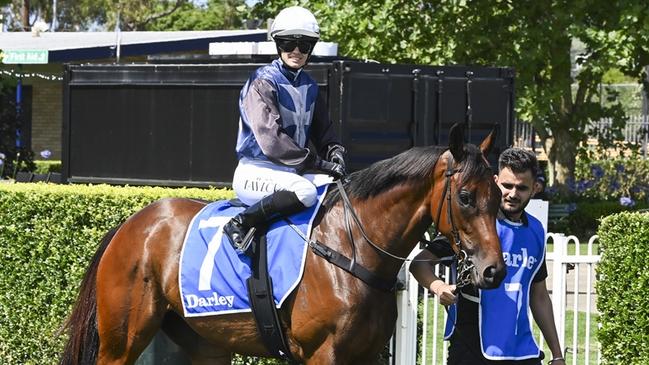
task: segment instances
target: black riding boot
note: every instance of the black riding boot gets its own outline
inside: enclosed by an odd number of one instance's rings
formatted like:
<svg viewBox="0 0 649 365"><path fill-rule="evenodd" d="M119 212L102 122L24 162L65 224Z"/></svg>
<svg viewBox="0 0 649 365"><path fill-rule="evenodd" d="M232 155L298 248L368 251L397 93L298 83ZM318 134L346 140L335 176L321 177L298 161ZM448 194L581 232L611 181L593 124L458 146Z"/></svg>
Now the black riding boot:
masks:
<svg viewBox="0 0 649 365"><path fill-rule="evenodd" d="M294 192L281 190L265 197L253 205L247 208L229 221L223 228L224 233L228 236L235 250L241 253L247 251L256 228L266 225L276 220L303 210L305 207L300 201Z"/></svg>

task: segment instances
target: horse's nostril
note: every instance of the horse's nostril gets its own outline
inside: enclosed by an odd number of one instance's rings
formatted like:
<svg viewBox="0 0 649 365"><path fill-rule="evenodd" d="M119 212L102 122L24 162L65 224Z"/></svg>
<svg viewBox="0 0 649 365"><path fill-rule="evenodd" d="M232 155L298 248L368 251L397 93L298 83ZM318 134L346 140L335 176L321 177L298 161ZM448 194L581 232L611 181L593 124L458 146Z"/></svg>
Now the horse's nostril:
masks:
<svg viewBox="0 0 649 365"><path fill-rule="evenodd" d="M484 270L483 277L486 279L493 279L496 275L496 270L495 266L489 266Z"/></svg>
<svg viewBox="0 0 649 365"><path fill-rule="evenodd" d="M498 270L496 266L490 265L483 272L483 281L486 287L492 288L498 286L504 278L506 274L505 270Z"/></svg>

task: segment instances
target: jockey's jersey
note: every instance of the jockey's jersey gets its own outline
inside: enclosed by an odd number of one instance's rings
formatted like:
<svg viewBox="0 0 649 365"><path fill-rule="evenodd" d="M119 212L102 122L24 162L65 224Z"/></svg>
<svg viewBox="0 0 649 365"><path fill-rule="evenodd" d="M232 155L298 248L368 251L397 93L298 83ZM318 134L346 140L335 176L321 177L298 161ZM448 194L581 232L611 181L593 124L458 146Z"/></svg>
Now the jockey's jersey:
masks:
<svg viewBox="0 0 649 365"><path fill-rule="evenodd" d="M533 336L529 311L530 288L534 281L540 281L535 277L542 266L545 271L545 239L544 230L540 222L531 215L524 213L523 223L512 222L500 216L496 224L507 269L506 277L498 288L487 290L476 290L475 296L464 293L460 294L460 304L465 308L477 308L478 312L477 322L479 331L482 353L488 360L520 360L534 358L540 356L540 350ZM458 315L458 303L449 307L449 312L444 339L449 339L455 330L456 320L459 326ZM464 316L467 311L461 310L459 315ZM547 273L541 273L543 281ZM458 330L457 336L463 336Z"/></svg>
<svg viewBox="0 0 649 365"><path fill-rule="evenodd" d="M236 150L238 159L267 160L285 166L300 169L309 161L308 141L312 140L318 150L322 150L330 143L338 143L335 135L322 98L318 99L318 84L303 70L294 71L286 68L278 58L268 65L261 67L254 72L241 90L239 101L240 115L238 136Z"/></svg>

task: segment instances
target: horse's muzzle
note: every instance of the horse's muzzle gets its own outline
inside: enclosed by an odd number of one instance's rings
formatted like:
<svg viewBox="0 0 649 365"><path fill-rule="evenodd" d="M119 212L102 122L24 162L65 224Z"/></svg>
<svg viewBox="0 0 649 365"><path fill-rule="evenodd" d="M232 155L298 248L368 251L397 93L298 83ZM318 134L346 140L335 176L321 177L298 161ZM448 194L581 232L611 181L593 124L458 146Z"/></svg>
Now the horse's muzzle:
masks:
<svg viewBox="0 0 649 365"><path fill-rule="evenodd" d="M490 289L498 287L506 275L506 269L505 265L498 265L501 267L497 267L496 265L489 265L482 272L477 286L482 289Z"/></svg>

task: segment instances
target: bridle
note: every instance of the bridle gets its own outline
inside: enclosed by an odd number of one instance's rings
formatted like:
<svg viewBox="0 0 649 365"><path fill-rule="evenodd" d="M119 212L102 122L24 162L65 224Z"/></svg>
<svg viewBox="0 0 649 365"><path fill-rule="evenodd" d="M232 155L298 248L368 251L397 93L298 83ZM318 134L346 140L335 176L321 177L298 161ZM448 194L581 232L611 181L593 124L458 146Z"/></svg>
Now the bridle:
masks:
<svg viewBox="0 0 649 365"><path fill-rule="evenodd" d="M447 159L447 169L445 173L445 185L441 201L446 198L448 219L451 225L453 238L452 248L456 255L439 258L439 260L412 260L391 253L382 248L368 237L360 220L355 212L341 180L336 181L339 193L343 201L343 210L346 230L352 250L352 259L348 258L338 252L315 240L308 240L295 226L294 228L308 243L312 250L318 255L369 284L383 290L393 290L396 283L396 276L391 282L386 284L386 280L379 277L363 267L356 264L356 244L353 236L351 220L353 220L366 242L377 251L391 258L402 261L433 261L437 263L451 263L451 282L457 281L457 288L471 284L470 274L474 266L466 252L462 249L460 235L452 216L451 199L451 177L461 170L453 168L454 159L450 154ZM438 228L441 216L443 204L439 204L435 226L435 237L439 232ZM422 238L421 242L430 243Z"/></svg>
<svg viewBox="0 0 649 365"><path fill-rule="evenodd" d="M456 255L443 257L438 260L440 262L446 262L450 263L451 270L450 281L458 288L471 284L471 280L470 275L475 266L462 247L461 237L453 219L452 206L451 180L452 176L461 171L453 168L454 159L450 153L447 159L447 169L445 173L445 183L444 190L442 194L442 202L446 197L447 205L447 216L451 226L451 232L453 239L451 243L451 247ZM437 217L435 225L435 232L432 238L436 237L439 233L438 227L440 223L441 215L443 204L439 204L437 212Z"/></svg>

